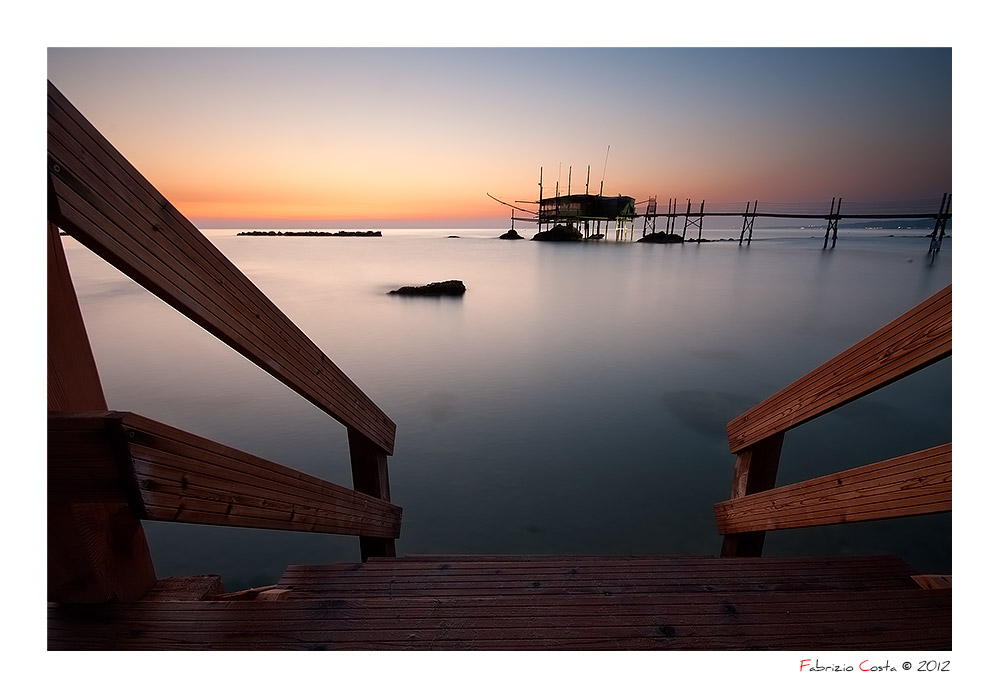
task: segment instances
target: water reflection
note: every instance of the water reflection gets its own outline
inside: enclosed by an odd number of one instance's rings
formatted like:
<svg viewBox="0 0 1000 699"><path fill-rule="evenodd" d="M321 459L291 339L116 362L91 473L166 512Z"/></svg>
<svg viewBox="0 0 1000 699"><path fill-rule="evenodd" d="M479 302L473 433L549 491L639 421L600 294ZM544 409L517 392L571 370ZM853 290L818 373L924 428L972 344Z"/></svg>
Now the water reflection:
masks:
<svg viewBox="0 0 1000 699"><path fill-rule="evenodd" d="M718 437L720 432L729 421L759 402L750 396L716 391L682 390L684 391L665 391L660 396L661 405L672 417L686 427L709 437Z"/></svg>
<svg viewBox="0 0 1000 699"><path fill-rule="evenodd" d="M405 508L399 552L716 553L720 546L711 505L728 497L733 461L725 434L725 423L951 282L947 248L932 268L906 262L926 249L925 239L851 242L842 236L834 253L821 254L814 241L769 241L755 237L752 250L724 243L676 246L512 243L462 230L462 241L446 240L444 231L399 235L386 230L382 239L256 238L218 232L210 238L398 424L397 448L389 463L393 500ZM327 416L71 241L66 248L110 406L140 413L336 482L351 484L345 431ZM925 372L788 434L778 478L791 482L950 440L950 364ZM347 538L150 524L148 531L159 576L219 571L229 587L272 581L287 564L357 559L357 541ZM775 536L774 552L817 553L822 541L848 552L865 552L872 542L847 526L835 534ZM390 288L458 278L469 288L462 300L387 297ZM914 565L950 570L950 544L918 550ZM905 524L880 530L879 546L904 545Z"/></svg>

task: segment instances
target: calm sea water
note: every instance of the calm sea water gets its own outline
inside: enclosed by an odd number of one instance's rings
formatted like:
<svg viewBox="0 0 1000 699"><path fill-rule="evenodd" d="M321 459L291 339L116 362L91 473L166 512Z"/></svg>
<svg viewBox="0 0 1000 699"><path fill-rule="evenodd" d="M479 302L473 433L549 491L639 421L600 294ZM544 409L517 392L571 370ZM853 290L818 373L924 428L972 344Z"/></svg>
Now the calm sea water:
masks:
<svg viewBox="0 0 1000 699"><path fill-rule="evenodd" d="M405 510L398 553L718 554L720 547L712 506L729 495L734 459L727 448L726 422L951 282L950 239L933 264L928 264L926 237L845 231L833 252L805 232L759 231L751 248L727 242L667 246L607 243L568 244L497 240L502 230L383 230L383 238L237 238L236 231L208 230L209 237L398 424L395 454L389 459L392 499ZM111 408L133 411L341 484L351 485L346 429L70 239L66 250ZM947 360L787 434L778 484L793 482L951 441L951 360ZM145 526L159 576L221 573L228 590L274 582L288 564L358 559L356 538L149 522ZM896 553L926 572L951 572L951 515L770 533L764 555ZM469 291L462 299L409 299L385 295L392 288L449 279L463 279ZM704 232L710 238L734 236L730 230Z"/></svg>

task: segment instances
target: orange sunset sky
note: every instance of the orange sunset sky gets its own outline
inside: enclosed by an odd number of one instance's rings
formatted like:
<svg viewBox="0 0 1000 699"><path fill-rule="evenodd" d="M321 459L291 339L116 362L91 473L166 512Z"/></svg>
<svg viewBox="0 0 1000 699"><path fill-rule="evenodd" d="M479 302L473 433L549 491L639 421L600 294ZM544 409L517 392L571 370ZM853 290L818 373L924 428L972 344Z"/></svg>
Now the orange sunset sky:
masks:
<svg viewBox="0 0 1000 699"><path fill-rule="evenodd" d="M201 227L471 226L503 226L511 210L487 197L487 192L506 201L537 199L539 169L544 167L545 196L566 192L572 165L572 193L583 193L590 166L590 193L598 192L603 174L604 193L713 203L792 202L939 200L952 186L951 49L860 48L432 49L48 48L47 77L171 202Z"/></svg>

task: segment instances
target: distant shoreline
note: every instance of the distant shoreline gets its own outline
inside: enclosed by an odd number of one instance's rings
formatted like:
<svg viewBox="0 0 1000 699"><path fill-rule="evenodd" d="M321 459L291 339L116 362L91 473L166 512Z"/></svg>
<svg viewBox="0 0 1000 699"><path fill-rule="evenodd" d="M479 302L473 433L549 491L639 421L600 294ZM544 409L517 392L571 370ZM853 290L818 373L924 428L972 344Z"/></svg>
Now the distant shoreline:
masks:
<svg viewBox="0 0 1000 699"><path fill-rule="evenodd" d="M237 233L238 236L276 236L299 237L382 237L381 231L342 231L337 232L323 231L245 231Z"/></svg>

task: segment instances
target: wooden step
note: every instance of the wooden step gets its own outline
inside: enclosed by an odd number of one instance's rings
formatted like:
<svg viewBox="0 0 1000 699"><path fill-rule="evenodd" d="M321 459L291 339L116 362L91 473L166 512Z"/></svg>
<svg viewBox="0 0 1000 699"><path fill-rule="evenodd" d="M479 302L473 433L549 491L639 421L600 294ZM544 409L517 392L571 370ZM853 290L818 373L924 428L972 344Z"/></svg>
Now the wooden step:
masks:
<svg viewBox="0 0 1000 699"><path fill-rule="evenodd" d="M914 571L896 556L787 558L492 556L422 556L317 566L290 566L273 589L281 594L223 599L157 598L125 603L49 606L49 649L567 649L729 649L827 649L946 650L951 648L951 589L924 589L913 579Z"/></svg>
<svg viewBox="0 0 1000 699"><path fill-rule="evenodd" d="M725 592L692 592L608 596L591 594L477 597L427 596L396 599L376 598L261 601L139 602L96 605L49 605L49 649L179 649L460 650L464 649L575 650L598 649L752 650L854 650L947 650L951 648L951 594L950 590L914 590Z"/></svg>
<svg viewBox="0 0 1000 699"><path fill-rule="evenodd" d="M349 565L296 565L288 567L277 586L290 591L290 599L359 598L390 598L431 596L476 597L583 594L598 595L651 594L673 592L751 592L755 591L917 589L913 569L896 556L876 556L829 558L767 558L659 557L469 556L421 556L397 558L369 559L368 563Z"/></svg>

